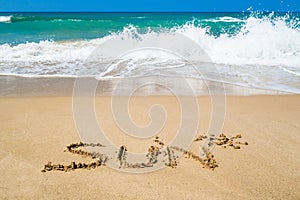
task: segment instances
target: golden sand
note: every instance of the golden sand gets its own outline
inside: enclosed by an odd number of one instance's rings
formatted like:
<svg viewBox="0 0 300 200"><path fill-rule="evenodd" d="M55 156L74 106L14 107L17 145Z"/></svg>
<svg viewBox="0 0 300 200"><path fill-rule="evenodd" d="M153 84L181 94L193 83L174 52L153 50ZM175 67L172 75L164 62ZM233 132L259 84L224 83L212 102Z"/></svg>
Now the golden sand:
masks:
<svg viewBox="0 0 300 200"><path fill-rule="evenodd" d="M223 133L215 143L219 144L211 151L219 166L214 171L204 167L196 161L185 157L197 157L199 145L205 137L210 117L210 99L206 97L198 97L201 109L201 119L198 135L203 135L195 140L184 156L178 160L178 164L175 168L167 167L156 172L141 174L131 174L117 171L103 165L87 170L71 170L67 173L59 171L40 172L48 162L67 164L92 163L93 159L72 154L64 151L69 144L80 142L74 123L72 112L72 97L38 97L0 98L0 135L0 170L1 174L0 185L0 199L138 199L300 199L300 153L300 95L291 96L267 96L227 97L227 109ZM167 145L179 125L178 106L175 97L157 96L155 97L135 97L132 102L133 106L131 112L133 120L142 125L149 123L149 117L146 113L152 103L159 103L164 105L169 117L163 129L159 134L159 138ZM140 152L147 152L149 147L153 144L153 138L149 140L137 141L123 134L121 130L114 124L109 105L110 97L99 97L96 101L97 116L103 129L109 133L108 137L118 146L126 145L129 150Z"/></svg>

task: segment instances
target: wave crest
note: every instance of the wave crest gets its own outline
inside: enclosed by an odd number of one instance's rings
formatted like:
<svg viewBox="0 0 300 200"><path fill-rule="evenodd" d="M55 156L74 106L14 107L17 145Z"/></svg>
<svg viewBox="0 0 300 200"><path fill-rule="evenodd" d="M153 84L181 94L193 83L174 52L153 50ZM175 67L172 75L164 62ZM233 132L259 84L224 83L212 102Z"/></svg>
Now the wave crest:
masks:
<svg viewBox="0 0 300 200"><path fill-rule="evenodd" d="M12 16L0 16L0 23L6 23L11 22L11 20Z"/></svg>

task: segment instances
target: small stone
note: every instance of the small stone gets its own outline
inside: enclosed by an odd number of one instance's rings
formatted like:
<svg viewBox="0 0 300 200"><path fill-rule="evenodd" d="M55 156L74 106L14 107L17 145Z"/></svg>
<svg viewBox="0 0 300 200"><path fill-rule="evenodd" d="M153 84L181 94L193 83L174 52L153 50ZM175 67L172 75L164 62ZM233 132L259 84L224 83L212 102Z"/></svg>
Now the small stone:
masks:
<svg viewBox="0 0 300 200"><path fill-rule="evenodd" d="M74 162L72 162L71 165L71 169L76 169L77 167L76 163Z"/></svg>

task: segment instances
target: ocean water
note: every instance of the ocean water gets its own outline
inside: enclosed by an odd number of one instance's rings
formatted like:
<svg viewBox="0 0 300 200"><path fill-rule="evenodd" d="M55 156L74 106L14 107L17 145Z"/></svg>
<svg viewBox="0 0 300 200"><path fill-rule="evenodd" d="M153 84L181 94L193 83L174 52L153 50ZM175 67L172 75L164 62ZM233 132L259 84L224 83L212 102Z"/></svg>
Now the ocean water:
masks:
<svg viewBox="0 0 300 200"><path fill-rule="evenodd" d="M197 79L206 79L225 82L234 85L300 94L300 13L246 13L0 13L0 75L10 76L39 77L65 77L94 76L98 78L121 78L151 76L177 76L181 73L186 77ZM146 41L150 46L158 41L158 37L162 36L171 41L175 34L180 34L190 40L203 50L207 58L195 64L205 76L201 76L190 69L189 63L185 60L172 55L150 51L142 51L131 57L126 56L118 60L114 58L107 56L106 52L115 50L106 46L113 38L119 38L120 44L114 42L114 48L118 49L126 40L128 44L134 41L137 45ZM90 57L97 48L104 56L99 58L98 63L88 63ZM216 78L212 65L216 68L221 80ZM194 49L189 49L183 54L188 54ZM183 50L185 44L181 44Z"/></svg>

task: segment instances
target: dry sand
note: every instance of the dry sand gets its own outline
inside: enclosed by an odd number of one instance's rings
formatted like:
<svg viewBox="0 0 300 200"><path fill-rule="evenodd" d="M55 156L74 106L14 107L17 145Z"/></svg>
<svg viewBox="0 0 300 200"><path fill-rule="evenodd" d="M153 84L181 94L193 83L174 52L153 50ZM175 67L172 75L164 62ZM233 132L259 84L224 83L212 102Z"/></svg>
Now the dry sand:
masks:
<svg viewBox="0 0 300 200"><path fill-rule="evenodd" d="M67 164L73 161L80 162L91 162L92 160L63 152L67 145L80 141L74 123L72 113L72 97L6 97L0 98L0 195L0 199L168 199L300 199L300 100L299 94L292 96L265 96L227 97L227 110L223 133L230 136L242 133L242 141L246 141L250 144L239 149L215 147L213 153L219 165L214 171L203 168L199 163L182 157L177 168L168 168L155 172L143 174L132 174L124 173L102 166L93 170L78 170L67 172L53 171L42 173L43 166L49 161ZM179 127L178 106L175 97L159 96L161 97L134 97L131 113L136 123L144 125L150 121L145 113L152 103L160 103L165 105L166 111L170 113L165 126L159 136L167 143L172 137L172 133ZM117 145L127 144L128 149L144 152L152 141L136 141L124 135L120 129L113 124L110 106L110 97L99 97L96 101L97 116L103 128ZM199 97L201 109L201 118L199 134L205 133L209 120L210 102L208 97ZM194 142L190 149L197 153L199 144Z"/></svg>

